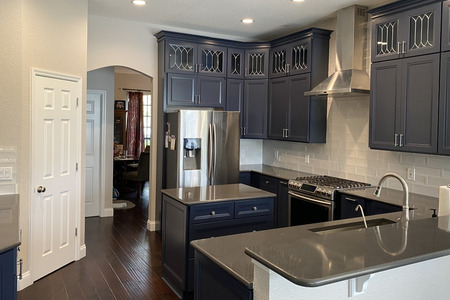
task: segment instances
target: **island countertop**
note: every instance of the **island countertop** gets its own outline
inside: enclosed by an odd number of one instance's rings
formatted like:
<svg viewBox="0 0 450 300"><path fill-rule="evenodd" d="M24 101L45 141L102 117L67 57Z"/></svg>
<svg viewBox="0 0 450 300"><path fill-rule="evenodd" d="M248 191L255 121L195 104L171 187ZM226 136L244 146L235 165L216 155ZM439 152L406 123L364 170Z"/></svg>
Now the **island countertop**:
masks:
<svg viewBox="0 0 450 300"><path fill-rule="evenodd" d="M190 187L167 189L160 191L164 194L186 205L193 205L208 202L230 201L237 200L252 199L259 198L276 197L275 194L242 184L227 184L225 185L217 185L198 187Z"/></svg>
<svg viewBox="0 0 450 300"><path fill-rule="evenodd" d="M0 195L0 254L7 251L20 245L19 234L19 195Z"/></svg>

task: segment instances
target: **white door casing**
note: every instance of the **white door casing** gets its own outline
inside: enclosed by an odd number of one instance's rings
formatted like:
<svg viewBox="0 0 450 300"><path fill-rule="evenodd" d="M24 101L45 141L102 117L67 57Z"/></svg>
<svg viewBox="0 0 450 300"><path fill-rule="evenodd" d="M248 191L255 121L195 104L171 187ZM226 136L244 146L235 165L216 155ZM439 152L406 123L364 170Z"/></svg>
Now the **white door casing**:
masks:
<svg viewBox="0 0 450 300"><path fill-rule="evenodd" d="M81 203L79 162L81 157L81 115L77 106L81 106L81 99L82 83L79 77L32 69L32 126L31 165L32 169L31 222L31 255L31 265L30 272L34 281L79 258L80 241L76 231L80 226L80 209Z"/></svg>
<svg viewBox="0 0 450 300"><path fill-rule="evenodd" d="M86 109L86 132L85 187L85 217L99 216L102 206L104 195L103 191L104 185L102 184L101 175L103 168L101 169L103 152L100 150L102 149L103 115L104 99L106 99L106 91L101 91L87 90Z"/></svg>

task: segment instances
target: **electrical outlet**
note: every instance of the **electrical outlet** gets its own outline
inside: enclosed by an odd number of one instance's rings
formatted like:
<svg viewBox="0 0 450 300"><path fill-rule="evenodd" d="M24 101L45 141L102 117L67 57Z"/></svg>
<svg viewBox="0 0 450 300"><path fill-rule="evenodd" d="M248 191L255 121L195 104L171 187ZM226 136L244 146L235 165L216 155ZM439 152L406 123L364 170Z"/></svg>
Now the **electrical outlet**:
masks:
<svg viewBox="0 0 450 300"><path fill-rule="evenodd" d="M407 179L410 180L414 181L415 179L415 168L408 168L407 173Z"/></svg>
<svg viewBox="0 0 450 300"><path fill-rule="evenodd" d="M0 167L0 180L3 181L11 181L12 179L12 167Z"/></svg>
<svg viewBox="0 0 450 300"><path fill-rule="evenodd" d="M309 155L305 155L305 163L308 164L310 163L310 156Z"/></svg>

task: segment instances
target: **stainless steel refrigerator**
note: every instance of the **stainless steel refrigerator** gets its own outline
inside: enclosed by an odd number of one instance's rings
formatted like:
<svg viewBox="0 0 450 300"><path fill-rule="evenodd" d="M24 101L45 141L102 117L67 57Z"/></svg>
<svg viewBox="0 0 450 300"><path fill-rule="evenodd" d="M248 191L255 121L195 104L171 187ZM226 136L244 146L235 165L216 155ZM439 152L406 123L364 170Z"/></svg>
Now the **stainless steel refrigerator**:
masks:
<svg viewBox="0 0 450 300"><path fill-rule="evenodd" d="M165 167L166 188L189 187L235 183L239 182L240 125L239 120L239 112L204 110L180 110L166 115L166 137L165 144L166 150Z"/></svg>

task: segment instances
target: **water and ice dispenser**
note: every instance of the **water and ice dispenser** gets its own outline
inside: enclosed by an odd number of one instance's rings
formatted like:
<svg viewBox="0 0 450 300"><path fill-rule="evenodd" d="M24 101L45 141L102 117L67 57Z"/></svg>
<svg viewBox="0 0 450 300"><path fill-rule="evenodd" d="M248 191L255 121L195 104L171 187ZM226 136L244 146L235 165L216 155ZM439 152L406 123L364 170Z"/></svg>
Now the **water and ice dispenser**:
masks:
<svg viewBox="0 0 450 300"><path fill-rule="evenodd" d="M183 155L184 163L184 169L187 170L193 170L200 169L201 147L201 139L199 138L184 138L184 157Z"/></svg>

